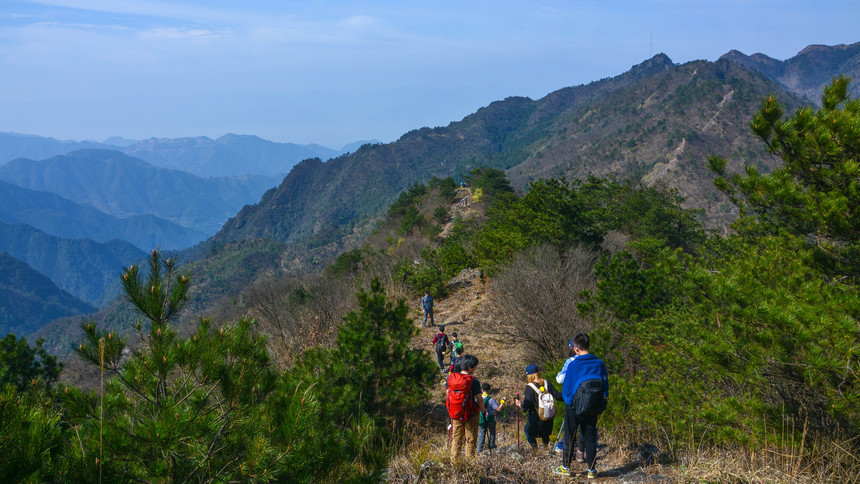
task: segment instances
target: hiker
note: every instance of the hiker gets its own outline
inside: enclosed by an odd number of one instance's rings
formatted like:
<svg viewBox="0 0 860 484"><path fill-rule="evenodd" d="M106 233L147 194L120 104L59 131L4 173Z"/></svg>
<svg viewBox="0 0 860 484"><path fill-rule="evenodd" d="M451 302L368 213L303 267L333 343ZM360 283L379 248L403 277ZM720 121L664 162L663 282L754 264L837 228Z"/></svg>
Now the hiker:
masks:
<svg viewBox="0 0 860 484"><path fill-rule="evenodd" d="M476 446L478 431L479 412L485 412L484 401L480 398L481 392L481 385L478 379L473 376L478 364L478 358L472 355L465 355L458 362L454 370L447 378L446 404L451 420L451 449L450 458L452 464L460 459L464 440L466 459L471 460L476 457Z"/></svg>
<svg viewBox="0 0 860 484"><path fill-rule="evenodd" d="M462 347L454 348L452 343L451 347L452 346L449 370L448 371L452 373L456 372L455 368L457 367L458 362L462 359L463 355L463 351Z"/></svg>
<svg viewBox="0 0 860 484"><path fill-rule="evenodd" d="M477 453L481 453L486 439L487 443L487 448L491 450L496 448L496 425L495 414L503 408L505 400L501 398L501 403L498 402L488 394L492 386L486 382L481 385L483 391L482 398L486 412L479 415L479 428L477 448Z"/></svg>
<svg viewBox="0 0 860 484"><path fill-rule="evenodd" d="M553 400L562 400L562 393L555 389L551 382L542 378L538 366L530 363L525 372L528 385L525 390L522 404L518 399L515 404L529 416L524 430L527 441L533 449L537 447L537 438L541 439L544 446L549 444L553 426L554 417L556 412Z"/></svg>
<svg viewBox="0 0 860 484"><path fill-rule="evenodd" d="M446 369L443 362L444 355L447 351L450 342L447 335L445 333L445 326L440 324L439 333L436 334L432 342L435 347L437 358L437 362L442 373L445 373Z"/></svg>
<svg viewBox="0 0 860 484"><path fill-rule="evenodd" d="M459 352L464 353L464 346L462 342L458 337L458 332L454 331L451 336L452 336L451 342L450 342L452 354L457 350L462 350Z"/></svg>
<svg viewBox="0 0 860 484"><path fill-rule="evenodd" d="M425 291L424 296L421 300L421 306L424 312L424 317L422 327L426 327L427 319L429 314L431 326L435 326L434 321L433 311L434 305L432 296L430 296L429 291Z"/></svg>
<svg viewBox="0 0 860 484"><path fill-rule="evenodd" d="M584 439L585 457L587 468L587 476L590 480L598 477L595 466L597 444L596 429L598 416L606 408L608 393L608 377L604 362L589 352L590 340L587 334L580 333L568 342L576 356L570 363L565 374L562 392L565 403L564 444L563 449L563 463L552 471L557 474L570 475L570 463L572 458L573 434L579 432Z"/></svg>
<svg viewBox="0 0 860 484"><path fill-rule="evenodd" d="M562 368L556 376L556 382L561 386L564 384L566 373L570 363L574 361L577 356L572 345L569 342L568 349L568 355L569 357L565 362ZM585 446L583 433L578 433L578 441L575 453L575 460L581 463L585 463ZM558 451L563 451L564 439L563 437L558 443L558 445L555 450Z"/></svg>

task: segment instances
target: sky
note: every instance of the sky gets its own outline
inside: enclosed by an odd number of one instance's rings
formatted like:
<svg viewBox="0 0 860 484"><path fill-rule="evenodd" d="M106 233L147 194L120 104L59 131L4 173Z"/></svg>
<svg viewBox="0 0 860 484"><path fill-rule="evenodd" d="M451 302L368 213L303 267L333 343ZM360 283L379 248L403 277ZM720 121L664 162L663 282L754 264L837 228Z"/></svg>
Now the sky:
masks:
<svg viewBox="0 0 860 484"><path fill-rule="evenodd" d="M206 136L214 139L228 133L255 135L277 142L317 143L336 149L358 140L394 141L410 129L448 125L494 101L513 95L537 99L557 89L615 76L661 52L678 64L700 59L715 60L733 48L747 54L759 52L783 61L811 44L848 44L860 41L860 1L685 0L641 1L588 0L546 1L471 0L399 1L227 0L1 0L0 5L0 131L76 140L103 140L114 135L134 139Z"/></svg>

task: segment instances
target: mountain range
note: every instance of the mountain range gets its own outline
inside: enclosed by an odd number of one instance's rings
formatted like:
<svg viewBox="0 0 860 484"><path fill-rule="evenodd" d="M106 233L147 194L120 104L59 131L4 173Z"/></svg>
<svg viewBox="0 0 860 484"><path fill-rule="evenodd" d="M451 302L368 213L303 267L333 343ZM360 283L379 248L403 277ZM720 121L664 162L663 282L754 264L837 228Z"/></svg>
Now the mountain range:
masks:
<svg viewBox="0 0 860 484"><path fill-rule="evenodd" d="M226 219L236 213L243 205L259 200L260 195L276 182L273 178L257 175L202 178L183 171L159 168L136 158L111 150L88 149L77 151L43 160L16 159L0 166L0 179L31 190L52 192L75 202L92 206L107 214L120 218L145 214L153 215L208 235L217 231Z"/></svg>
<svg viewBox="0 0 860 484"><path fill-rule="evenodd" d="M708 227L724 229L735 216L734 208L714 187L706 163L708 154L718 154L730 159L734 170L747 163L768 171L777 162L750 132L749 121L764 97L775 93L789 110L815 101L823 84L839 73L858 77L860 43L847 46L811 46L790 60L771 62L758 54L748 57L733 51L714 62L698 61L677 64L661 53L618 76L555 91L542 98L511 97L494 103L444 127L414 129L390 144L370 143L325 162L318 158L304 160L293 167L280 185L265 192L255 204L245 206L206 242L179 255L193 272L198 300L214 301L218 296L234 296L242 289L235 283L236 265L242 263L242 280L252 280L255 272L279 267L309 271L344 248L358 244L400 192L413 184L436 176L461 178L475 167L486 166L504 169L517 188L526 190L530 182L543 177L579 178L608 175L679 190L689 208L699 208ZM94 204L95 197L83 201Z"/></svg>
<svg viewBox="0 0 860 484"><path fill-rule="evenodd" d="M138 141L115 137L110 138L101 143L92 141L61 141L53 138L13 133L0 133L0 165L17 158L26 158L40 160L84 149L102 149L119 151L159 167L185 171L201 177L212 177L242 175L259 175L282 178L299 161L310 158L326 159L354 151L363 144L373 143L377 140L353 142L337 150L316 144L279 143L265 140L256 136L228 134L214 140L207 137L169 138L153 138Z"/></svg>
<svg viewBox="0 0 860 484"><path fill-rule="evenodd" d="M0 180L0 221L12 224L28 224L41 231L59 237L72 239L87 238L99 242L106 242L113 239L124 240L143 250L148 250L159 246L165 249L178 249L188 247L208 237L206 234L148 214L131 216L120 218L109 215L89 205L77 203L50 192L31 190Z"/></svg>

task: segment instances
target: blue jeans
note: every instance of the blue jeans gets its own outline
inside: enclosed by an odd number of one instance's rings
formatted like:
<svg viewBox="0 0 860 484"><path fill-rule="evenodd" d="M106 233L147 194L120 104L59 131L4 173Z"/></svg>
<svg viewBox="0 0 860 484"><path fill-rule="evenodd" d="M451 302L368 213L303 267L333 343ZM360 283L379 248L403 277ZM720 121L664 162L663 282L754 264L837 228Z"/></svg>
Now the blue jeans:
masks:
<svg viewBox="0 0 860 484"><path fill-rule="evenodd" d="M479 453L483 450L486 435L487 439L487 448L492 449L496 448L496 424L495 420L487 423L486 427L479 427L478 439L477 448L477 452Z"/></svg>
<svg viewBox="0 0 860 484"><path fill-rule="evenodd" d="M434 324L433 309L429 309L431 310L425 310L423 324L422 322L422 327L426 327L427 319L429 314L431 325L432 326L436 325Z"/></svg>

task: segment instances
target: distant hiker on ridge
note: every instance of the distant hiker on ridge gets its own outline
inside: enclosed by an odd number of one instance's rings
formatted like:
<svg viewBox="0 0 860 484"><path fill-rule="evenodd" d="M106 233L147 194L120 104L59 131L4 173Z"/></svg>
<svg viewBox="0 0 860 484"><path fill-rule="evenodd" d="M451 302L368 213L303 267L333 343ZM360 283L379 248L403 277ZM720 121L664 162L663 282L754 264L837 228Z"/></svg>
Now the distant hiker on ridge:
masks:
<svg viewBox="0 0 860 484"><path fill-rule="evenodd" d="M429 314L431 326L435 326L433 313L434 305L432 296L430 296L429 291L425 291L423 298L421 300L421 306L424 312L424 319L421 327L426 327L427 319Z"/></svg>
<svg viewBox="0 0 860 484"><path fill-rule="evenodd" d="M449 343L448 337L445 333L445 324L439 326L439 332L435 336L432 343L435 347L438 365L443 374L446 370L443 362L444 356L447 350Z"/></svg>
<svg viewBox="0 0 860 484"><path fill-rule="evenodd" d="M528 415L528 420L524 429L527 441L533 449L537 447L537 438L541 439L544 446L549 444L556 412L554 400L562 400L562 394L549 381L542 378L537 365L531 364L526 367L525 373L528 384L524 392L524 397L522 403L518 400L514 403L524 412Z"/></svg>
<svg viewBox="0 0 860 484"><path fill-rule="evenodd" d="M604 362L597 357L589 353L590 340L587 334L581 332L568 342L576 356L567 366L562 392L566 406L565 410L563 464L553 469L553 473L570 476L570 465L573 455L573 436L577 431L583 435L585 444L585 458L587 466L587 478L592 479L598 478L595 466L597 442L596 431L598 415L606 409L608 394L608 377Z"/></svg>

